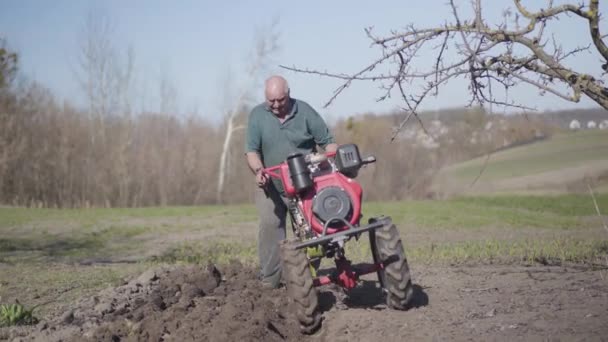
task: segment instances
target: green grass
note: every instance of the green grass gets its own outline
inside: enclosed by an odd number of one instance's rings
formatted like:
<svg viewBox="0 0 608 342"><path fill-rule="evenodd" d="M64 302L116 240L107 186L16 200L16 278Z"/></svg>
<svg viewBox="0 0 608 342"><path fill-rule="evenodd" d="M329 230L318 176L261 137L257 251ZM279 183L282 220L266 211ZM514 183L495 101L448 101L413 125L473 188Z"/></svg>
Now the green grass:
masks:
<svg viewBox="0 0 608 342"><path fill-rule="evenodd" d="M39 233L35 232L26 237L6 237L0 238L0 260L9 261L21 260L40 261L48 260L75 261L86 258L102 258L115 253L122 253L127 250L131 252L139 248L132 239L137 236L151 230L151 228L139 226L111 226L100 230L88 231L78 231L53 235L46 232Z"/></svg>
<svg viewBox="0 0 608 342"><path fill-rule="evenodd" d="M40 208L0 207L0 227L6 228L13 226L20 226L28 224L62 222L68 221L80 228L85 228L94 226L102 222L109 222L127 219L134 219L139 218L143 219L160 218L185 218L189 217L193 218L211 216L232 216L228 210L238 212L242 220L246 220L255 215L254 209L250 206L235 206L231 207L221 206L199 206L197 207L157 207L135 208L101 208L79 209L54 209ZM230 221L224 220L224 224Z"/></svg>
<svg viewBox="0 0 608 342"><path fill-rule="evenodd" d="M366 203L365 211L371 215L382 213L391 217L401 230L401 234L409 256L414 262L508 262L554 260L561 262L579 262L596 259L608 253L608 233L605 240L597 240L596 236L601 234L601 220L596 214L592 200L589 196L577 195L542 196L508 196L468 197L442 201L419 201ZM254 263L257 257L255 246L252 242L243 243L223 241L197 244L187 243L176 247L157 260L168 262L189 262L202 263L217 260L227 260L234 257L242 261ZM408 232L427 232L431 237L441 235L443 231L461 232L465 233L469 231L479 235L480 239L450 242L408 241ZM513 240L502 240L491 237L495 229L517 232L551 231L556 232L541 239L532 239L526 236ZM369 261L371 257L366 236L359 242L348 242L347 247L348 255L357 261ZM608 212L608 194L597 195L598 205L602 212ZM587 237L591 225L597 227L595 237Z"/></svg>
<svg viewBox="0 0 608 342"><path fill-rule="evenodd" d="M487 181L495 181L515 177L531 175L556 170L583 165L588 162L608 160L608 131L593 130L559 134L545 141L513 148L498 152L492 154L480 179ZM472 180L478 175L484 164L485 156L454 165L444 171L455 179L466 180Z"/></svg>
<svg viewBox="0 0 608 342"><path fill-rule="evenodd" d="M567 194L556 196L520 196L508 195L475 197L455 199L453 202L458 203L468 203L483 208L502 208L507 210L528 211L532 213L543 214L549 214L564 217L575 217L596 215L596 211L594 205L592 197L588 195L574 194ZM596 195L596 200L601 211L608 212L608 193Z"/></svg>
<svg viewBox="0 0 608 342"><path fill-rule="evenodd" d="M423 244L419 245L403 240L407 258L411 264L442 264L481 263L527 263L560 264L566 262L570 263L603 262L603 258L608 254L608 240L593 240L570 238L554 238L550 239L536 240L527 239L519 241L504 241L492 239L473 241ZM371 262L372 258L367 240L363 243L355 243L347 245L347 253L354 262ZM327 261L324 265L331 265Z"/></svg>
<svg viewBox="0 0 608 342"><path fill-rule="evenodd" d="M21 208L0 207L0 261L13 262L26 259L30 261L77 261L81 259L100 258L120 258L120 255L136 253L146 247L137 240L144 236L159 236L174 232L191 232L256 221L255 207L248 205L230 206L121 208L61 209Z"/></svg>
<svg viewBox="0 0 608 342"><path fill-rule="evenodd" d="M24 262L74 262L87 259L113 259L141 254L148 248L143 242L142 236L161 236L183 231L192 232L219 227L218 233L203 240L177 241L152 260L159 262L192 262L201 263L216 260L224 261L234 257L243 261L255 261L257 254L254 241L250 239L238 239L238 233L222 234L220 227L244 223L243 232L255 237L257 215L253 205L219 206L119 209L83 209L79 210L0 208L0 261L15 263ZM466 197L440 201L414 201L365 203L364 210L365 218L382 214L392 217L396 225L401 229L405 244L411 249L412 257L422 260L475 259L480 260L491 254L488 247L498 244L505 248L493 248L496 258L503 257L526 259L528 255L535 255L529 250L548 251L545 245L525 242L526 248L521 247L522 241L500 240L493 236L497 230L527 239L536 232L555 232L541 242L549 247L553 244L572 250L573 256L565 259L587 258L603 251L602 246L590 245L584 248L571 236L580 234L581 243L597 239L597 235L587 236L591 226L600 231L602 223L596 213L591 197L582 195L534 196L501 196ZM608 213L608 194L597 194L597 200L601 213ZM443 232L470 237L451 242L442 240ZM410 241L409 236L422 237L422 241ZM552 259L558 252L544 252Z"/></svg>
<svg viewBox="0 0 608 342"><path fill-rule="evenodd" d="M576 263L601 261L608 253L608 240L591 240L571 238L553 238L540 240L503 241L494 239L448 243L417 244L404 239L403 243L408 260L414 264L445 264L474 263L539 263L559 264L565 262ZM186 243L178 246L162 256L150 261L165 263L186 263L205 264L209 263L224 264L234 259L252 265L256 263L257 253L255 245L230 242L221 242L215 245L207 246L200 244ZM371 262L372 258L367 236L363 236L360 241L352 240L346 244L346 254L354 263L365 262ZM324 258L323 267L333 267L333 261Z"/></svg>
<svg viewBox="0 0 608 342"><path fill-rule="evenodd" d="M540 228L553 229L575 229L588 225L587 217L597 216L591 196L571 194L554 196L519 196L513 195L466 197L440 201L416 201L369 203L365 204L364 213L373 216L383 214L391 216L398 225L413 225L422 229L472 229L477 230L487 227L500 227L516 229ZM608 194L598 194L596 198L601 213L608 213Z"/></svg>
<svg viewBox="0 0 608 342"><path fill-rule="evenodd" d="M23 305L19 303L14 303L12 304L0 304L0 327L6 327L18 325L30 325L38 323L38 318L34 316L33 312L35 308L27 308Z"/></svg>
<svg viewBox="0 0 608 342"><path fill-rule="evenodd" d="M253 243L241 243L230 241L215 240L217 241L205 243L201 242L195 243L190 242L179 244L162 255L151 259L152 262L169 263L186 263L205 264L209 263L224 264L232 260L238 260L245 264L253 264L257 255L256 245Z"/></svg>

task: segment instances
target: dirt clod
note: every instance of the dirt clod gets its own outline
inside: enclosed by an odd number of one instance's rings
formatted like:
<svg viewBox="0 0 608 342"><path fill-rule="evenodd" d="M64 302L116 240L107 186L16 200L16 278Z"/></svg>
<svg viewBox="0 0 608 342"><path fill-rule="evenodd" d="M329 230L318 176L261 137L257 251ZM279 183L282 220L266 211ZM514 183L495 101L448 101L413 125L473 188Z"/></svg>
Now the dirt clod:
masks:
<svg viewBox="0 0 608 342"><path fill-rule="evenodd" d="M271 289L261 286L255 270L235 262L218 268L213 266L168 266L156 268L121 284L79 301L66 312L45 319L35 326L0 328L0 340L47 341L343 341L464 340L540 340L553 339L576 340L604 340L608 333L605 317L608 313L608 285L601 270L545 266L491 265L413 268L414 294L412 308L404 312L386 308L386 299L373 276L366 278L346 295L333 286L319 288L319 305L323 315L322 328L312 336L301 335L285 288Z"/></svg>
<svg viewBox="0 0 608 342"><path fill-rule="evenodd" d="M81 300L75 307L51 321L43 323L55 329L40 328L29 333L28 340L99 341L211 341L215 340L264 341L299 340L299 331L295 321L290 320L290 315L284 308L288 305L283 289L264 289L257 279L255 272L234 261L221 271L213 265L204 266L167 266L149 270L134 279L114 288L109 288L92 297ZM14 331L10 337L15 337Z"/></svg>

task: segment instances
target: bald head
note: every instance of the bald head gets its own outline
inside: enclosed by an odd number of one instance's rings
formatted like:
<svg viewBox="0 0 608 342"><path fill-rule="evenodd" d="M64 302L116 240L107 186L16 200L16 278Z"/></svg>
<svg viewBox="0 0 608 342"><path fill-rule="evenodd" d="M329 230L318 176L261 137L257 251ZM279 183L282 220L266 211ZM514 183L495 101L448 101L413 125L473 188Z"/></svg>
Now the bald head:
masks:
<svg viewBox="0 0 608 342"><path fill-rule="evenodd" d="M275 75L268 78L265 82L265 94L267 98L271 95L277 95L281 96L287 94L289 91L288 82L281 76Z"/></svg>
<svg viewBox="0 0 608 342"><path fill-rule="evenodd" d="M275 75L268 78L265 82L265 94L266 102L270 110L276 115L281 117L286 115L290 111L289 91L289 87L287 81L281 76Z"/></svg>

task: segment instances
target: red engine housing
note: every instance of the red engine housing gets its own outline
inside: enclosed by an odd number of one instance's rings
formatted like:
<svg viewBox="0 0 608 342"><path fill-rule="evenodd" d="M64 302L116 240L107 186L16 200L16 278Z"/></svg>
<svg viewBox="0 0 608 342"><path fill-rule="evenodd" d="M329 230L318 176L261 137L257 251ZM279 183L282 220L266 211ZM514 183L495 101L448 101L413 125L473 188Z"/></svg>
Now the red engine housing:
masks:
<svg viewBox="0 0 608 342"><path fill-rule="evenodd" d="M292 198L299 196L302 213L314 232L319 235L323 234L324 227L324 223L315 216L313 210L313 205L316 195L325 188L330 187L337 187L343 190L348 196L351 202L351 213L349 223L353 226L358 226L361 216L362 189L359 183L339 172L335 171L312 177L313 185L311 188L298 193L294 187L291 180L288 166L285 162L265 170L271 177L279 179L282 183L287 197ZM326 234L332 234L342 230L349 229L349 226L345 224L340 224L340 221L334 221L332 226L327 228ZM327 157L333 157L336 153L328 153Z"/></svg>
<svg viewBox="0 0 608 342"><path fill-rule="evenodd" d="M322 234L324 227L323 221L321 223L313 213L313 204L316 194L326 187L335 186L344 190L350 198L352 207L352 212L349 224L354 226L358 225L361 215L361 210L362 188L355 180L349 178L338 172L328 174L313 178L313 188L306 191L301 197L303 206L302 210L307 220L311 224L311 228L318 234ZM325 234L332 234L341 230L350 228L345 224L341 224L335 227L328 227Z"/></svg>

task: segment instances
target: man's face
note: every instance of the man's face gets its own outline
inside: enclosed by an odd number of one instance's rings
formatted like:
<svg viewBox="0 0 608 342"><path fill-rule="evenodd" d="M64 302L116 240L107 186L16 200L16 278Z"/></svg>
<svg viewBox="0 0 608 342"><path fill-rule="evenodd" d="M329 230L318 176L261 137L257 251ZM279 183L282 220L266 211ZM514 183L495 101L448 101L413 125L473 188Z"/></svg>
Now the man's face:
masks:
<svg viewBox="0 0 608 342"><path fill-rule="evenodd" d="M286 115L289 111L289 93L281 91L282 92L271 92L266 93L266 102L268 107L272 113L278 116L282 116Z"/></svg>

